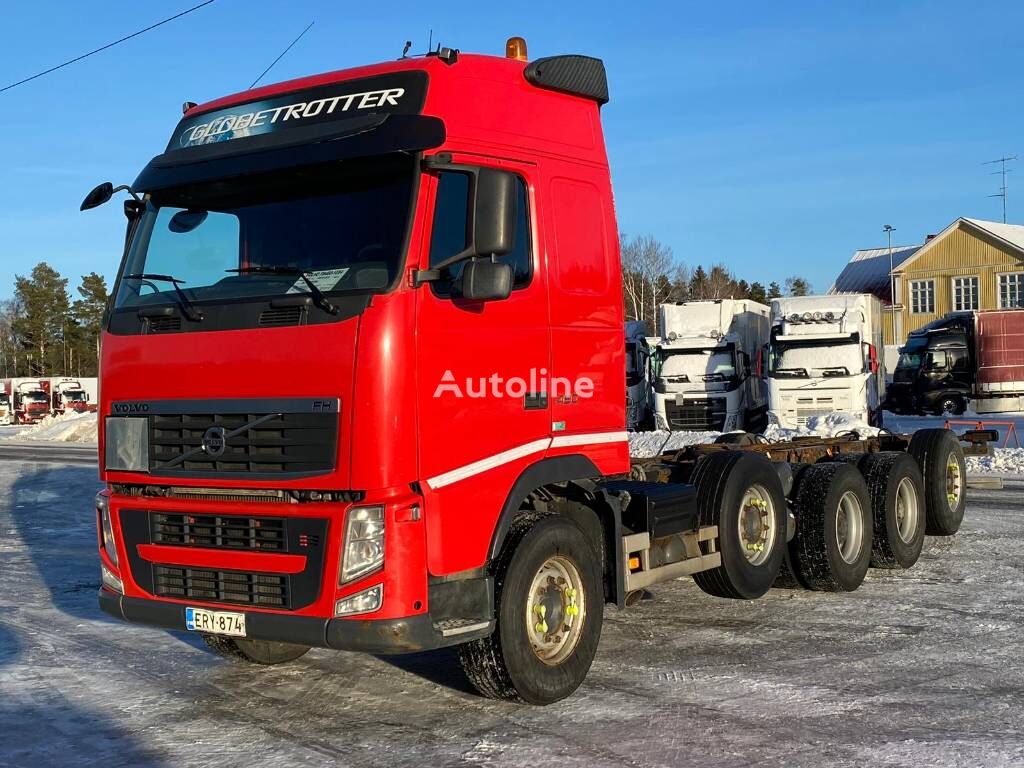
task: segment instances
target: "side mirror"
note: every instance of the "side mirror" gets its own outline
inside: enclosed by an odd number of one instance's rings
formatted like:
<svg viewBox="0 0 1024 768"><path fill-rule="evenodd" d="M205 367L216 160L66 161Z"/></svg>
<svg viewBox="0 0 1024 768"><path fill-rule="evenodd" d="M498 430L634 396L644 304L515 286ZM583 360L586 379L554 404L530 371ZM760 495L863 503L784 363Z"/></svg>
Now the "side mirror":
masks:
<svg viewBox="0 0 1024 768"><path fill-rule="evenodd" d="M513 278L513 271L510 265L487 260L473 260L467 261L462 271L458 294L460 298L475 301L502 300L508 298L511 294Z"/></svg>
<svg viewBox="0 0 1024 768"><path fill-rule="evenodd" d="M473 210L473 236L471 245L476 255L483 256L500 256L511 252L514 246L516 218L517 188L515 175L508 172L482 167L478 172L475 183L475 196Z"/></svg>
<svg viewBox="0 0 1024 768"><path fill-rule="evenodd" d="M110 200L114 193L114 185L110 182L103 182L90 191L81 204L80 211L92 209L104 204Z"/></svg>

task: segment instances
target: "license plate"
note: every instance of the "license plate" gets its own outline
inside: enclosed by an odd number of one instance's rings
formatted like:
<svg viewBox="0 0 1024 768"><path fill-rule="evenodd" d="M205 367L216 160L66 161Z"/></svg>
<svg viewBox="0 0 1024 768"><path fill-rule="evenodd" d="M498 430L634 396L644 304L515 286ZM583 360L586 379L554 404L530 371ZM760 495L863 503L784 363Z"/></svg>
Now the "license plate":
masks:
<svg viewBox="0 0 1024 768"><path fill-rule="evenodd" d="M684 394L676 394L675 398L675 402L677 406L686 406L686 401Z"/></svg>
<svg viewBox="0 0 1024 768"><path fill-rule="evenodd" d="M246 637L245 615L241 613L231 612L211 611L197 608L187 607L185 613L185 623L188 630L224 635Z"/></svg>

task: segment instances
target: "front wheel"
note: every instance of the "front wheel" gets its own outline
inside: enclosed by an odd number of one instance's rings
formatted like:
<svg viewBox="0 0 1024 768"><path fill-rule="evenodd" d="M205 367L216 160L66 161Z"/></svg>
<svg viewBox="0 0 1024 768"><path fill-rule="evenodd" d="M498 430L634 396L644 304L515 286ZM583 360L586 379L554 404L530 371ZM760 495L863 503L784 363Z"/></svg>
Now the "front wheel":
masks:
<svg viewBox="0 0 1024 768"><path fill-rule="evenodd" d="M604 595L601 560L578 525L565 517L525 514L515 520L496 568L495 594L497 625L491 636L459 646L459 659L468 678L481 693L489 698L518 700L543 705L566 698L576 690L585 678L595 656L602 628Z"/></svg>

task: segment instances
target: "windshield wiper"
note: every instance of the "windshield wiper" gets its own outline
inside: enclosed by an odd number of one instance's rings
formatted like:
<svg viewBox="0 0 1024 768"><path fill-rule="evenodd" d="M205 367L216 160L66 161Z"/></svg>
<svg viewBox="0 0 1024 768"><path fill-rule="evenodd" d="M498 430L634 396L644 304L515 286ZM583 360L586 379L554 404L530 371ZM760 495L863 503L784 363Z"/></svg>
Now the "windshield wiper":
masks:
<svg viewBox="0 0 1024 768"><path fill-rule="evenodd" d="M198 322L204 319L202 312L197 311L180 286L184 281L169 275L150 273L135 273L124 275L121 279L132 280L167 282L172 284L179 301L182 312L189 321Z"/></svg>
<svg viewBox="0 0 1024 768"><path fill-rule="evenodd" d="M316 305L326 312L332 315L338 314L339 308L329 300L310 278L307 271L295 267L264 265L252 265L250 266L225 270L225 272L241 274L266 274L291 275L300 277L308 287L310 294Z"/></svg>
<svg viewBox="0 0 1024 768"><path fill-rule="evenodd" d="M775 370L774 375L778 378L808 378L809 374L805 368L781 368Z"/></svg>

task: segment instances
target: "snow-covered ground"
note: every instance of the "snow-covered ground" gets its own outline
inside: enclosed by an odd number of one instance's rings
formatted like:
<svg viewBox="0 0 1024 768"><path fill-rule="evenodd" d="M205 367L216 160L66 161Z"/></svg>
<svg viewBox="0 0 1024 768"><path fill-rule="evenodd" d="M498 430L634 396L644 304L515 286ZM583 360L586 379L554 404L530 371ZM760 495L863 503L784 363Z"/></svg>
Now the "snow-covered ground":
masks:
<svg viewBox="0 0 1024 768"><path fill-rule="evenodd" d="M0 434L0 438L52 442L96 443L98 438L98 421L96 413L69 413L58 416L49 416L34 424L6 428Z"/></svg>
<svg viewBox="0 0 1024 768"><path fill-rule="evenodd" d="M657 586L642 604L623 612L607 608L604 634L592 672L576 696L552 707L534 708L484 700L471 691L450 651L389 658L316 650L288 666L262 667L229 662L209 653L194 635L114 622L98 611L93 469L4 461L0 471L0 766L273 766L314 765L415 767L456 765L665 768L679 766L1023 766L1024 665L1019 662L1024 626L1024 483L1009 483L1004 491L972 491L964 530L953 539L928 539L922 561L909 572L873 571L858 592L837 595L778 589L757 602L718 600L702 594L688 578Z"/></svg>

